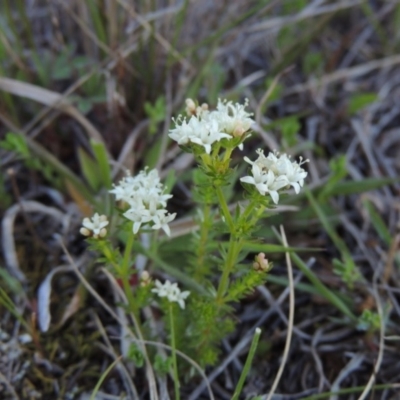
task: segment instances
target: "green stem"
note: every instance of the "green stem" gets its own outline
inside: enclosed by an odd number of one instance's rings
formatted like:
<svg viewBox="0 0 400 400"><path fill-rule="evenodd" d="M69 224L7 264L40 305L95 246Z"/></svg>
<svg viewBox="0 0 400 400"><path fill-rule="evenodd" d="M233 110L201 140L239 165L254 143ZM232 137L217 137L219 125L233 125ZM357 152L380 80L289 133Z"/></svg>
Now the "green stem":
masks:
<svg viewBox="0 0 400 400"><path fill-rule="evenodd" d="M124 252L124 255L121 268L119 272L122 282L124 291L127 298L130 311L133 313L137 321L138 326L140 326L139 311L137 307L130 283L130 273L131 273L130 269L131 255L135 237L134 233L130 233L127 240Z"/></svg>
<svg viewBox="0 0 400 400"><path fill-rule="evenodd" d="M124 291L128 301L129 310L132 312L136 320L138 328L140 329L140 325L139 310L137 306L135 298L132 291L131 284L130 286L129 274L122 273L121 278L123 286Z"/></svg>
<svg viewBox="0 0 400 400"><path fill-rule="evenodd" d="M205 265L207 250L206 248L209 231L211 225L209 220L210 218L211 207L209 204L205 204L203 208L203 213L202 220L200 224L200 240L197 247L196 251L197 267L194 273L193 279L197 282L201 282L208 271Z"/></svg>
<svg viewBox="0 0 400 400"><path fill-rule="evenodd" d="M258 204L256 201L252 200L251 200L247 207L241 216L240 219L242 223L245 222L250 215L256 207Z"/></svg>
<svg viewBox="0 0 400 400"><path fill-rule="evenodd" d="M232 218L227 204L224 197L222 190L220 186L219 186L215 188L219 202L219 205L226 222L230 230L230 233L233 234L235 230L235 228L234 223Z"/></svg>
<svg viewBox="0 0 400 400"><path fill-rule="evenodd" d="M132 249L134 242L135 235L132 233L130 233L127 240L124 252L124 255L121 270L121 274L128 274L129 272L129 266Z"/></svg>
<svg viewBox="0 0 400 400"><path fill-rule="evenodd" d="M172 349L173 369L173 376L175 392L175 400L180 400L180 386L178 374L177 360L176 353L175 332L174 326L173 309L173 305L170 301L169 306L170 325L171 327L171 345Z"/></svg>
<svg viewBox="0 0 400 400"><path fill-rule="evenodd" d="M212 159L210 155L206 153L203 153L200 157L204 165L204 166L209 167L211 165Z"/></svg>
<svg viewBox="0 0 400 400"><path fill-rule="evenodd" d="M224 266L222 275L219 284L217 292L217 299L216 297L217 304L220 304L225 294L229 284L229 277L235 264L236 264L238 254L241 250L242 246L242 239L234 239L232 234L229 243L228 251Z"/></svg>
<svg viewBox="0 0 400 400"><path fill-rule="evenodd" d="M243 369L235 390L232 400L236 400L238 399L243 387L243 385L247 376L258 344L259 338L261 334L261 330L260 328L256 328L248 355Z"/></svg>
<svg viewBox="0 0 400 400"><path fill-rule="evenodd" d="M225 152L223 159L223 162L225 162L230 159L233 149L234 148L228 148Z"/></svg>
<svg viewBox="0 0 400 400"><path fill-rule="evenodd" d="M265 210L265 207L260 207L254 214L251 220L250 219L250 224L251 226L255 226L260 219Z"/></svg>

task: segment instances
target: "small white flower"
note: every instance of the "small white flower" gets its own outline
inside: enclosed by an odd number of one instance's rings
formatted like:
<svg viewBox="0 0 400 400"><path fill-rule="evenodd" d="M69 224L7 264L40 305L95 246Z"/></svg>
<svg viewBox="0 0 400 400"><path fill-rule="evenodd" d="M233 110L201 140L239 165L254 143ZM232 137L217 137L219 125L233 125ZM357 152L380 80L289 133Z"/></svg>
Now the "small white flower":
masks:
<svg viewBox="0 0 400 400"><path fill-rule="evenodd" d="M153 229L163 229L169 236L170 230L167 224L175 218L176 214L167 214L166 206L167 202L173 195L163 193L164 190L159 178L158 172L154 169L149 171L147 168L134 177L131 177L129 174L120 181L118 185L114 185L114 189L109 192L116 194L116 200L122 200L130 207L124 212L124 217L132 221L133 225L132 230L136 235L142 226L148 226Z"/></svg>
<svg viewBox="0 0 400 400"><path fill-rule="evenodd" d="M216 120L212 120L208 123L203 123L197 132L197 137L191 137L191 142L198 144L204 147L207 154L210 154L212 144L224 138L230 138L232 137L228 134L221 132Z"/></svg>
<svg viewBox="0 0 400 400"><path fill-rule="evenodd" d="M279 189L276 185L276 179L274 173L270 170L265 173L263 171L256 163L252 167L252 172L253 176L247 176L240 179L243 182L255 185L255 186L261 195L266 195L266 193L269 193L271 197L275 204L277 204L279 200L279 195L277 191Z"/></svg>
<svg viewBox="0 0 400 400"><path fill-rule="evenodd" d="M153 222L154 224L151 228L155 230L162 229L169 237L170 235L170 228L168 225L168 223L175 219L176 215L176 213L170 214L163 213L163 214L159 213L153 218ZM165 211L167 210L163 210L161 211Z"/></svg>
<svg viewBox="0 0 400 400"><path fill-rule="evenodd" d="M241 104L218 100L217 110L211 111L208 110L208 105L196 106L196 103L191 99L186 99L186 110L187 114L190 118L188 121L181 116L174 120L175 128L170 130L169 137L181 145L186 145L189 143L194 143L204 147L206 153L210 154L214 143L219 141L224 138L231 139L234 137L243 137L244 138L248 136L244 136L249 130L254 121L251 117L251 114L244 110L248 103L247 99L244 105ZM242 142L238 147L242 149Z"/></svg>
<svg viewBox="0 0 400 400"><path fill-rule="evenodd" d="M181 292L177 284L178 283L172 283L169 281L167 279L163 285L158 279L155 282L156 287L151 290L152 292L157 294L160 298L167 297L168 301L173 302L177 302L182 309L186 308L185 307L185 302L186 298L190 295L190 291L185 291Z"/></svg>
<svg viewBox="0 0 400 400"><path fill-rule="evenodd" d="M101 238L105 236L107 232L105 228L109 223L106 215L100 215L96 212L91 219L87 218L84 218L82 224L82 228L80 229L80 233L85 236L92 236L97 239L97 238Z"/></svg>
<svg viewBox="0 0 400 400"><path fill-rule="evenodd" d="M275 152L270 152L266 158L263 152L260 148L257 152L259 156L255 161L251 161L248 157L244 157L244 160L252 166L252 176L247 176L240 179L243 182L255 185L260 194L264 195L268 192L275 204L277 204L279 200L279 195L278 191L288 186L292 186L297 194L300 192L300 188L304 185L304 180L308 173L300 166L309 160L302 161L300 158L300 163L292 162L289 157L285 154L280 155Z"/></svg>
<svg viewBox="0 0 400 400"><path fill-rule="evenodd" d="M180 121L179 120L175 121L176 126L175 129L170 130L169 137L174 140L180 145L184 145L188 143L189 143L191 137L195 134L192 127L193 123L190 126L190 121L195 120L197 120L196 117L192 117L189 121L189 123L184 119L182 120L181 125L177 125Z"/></svg>
<svg viewBox="0 0 400 400"><path fill-rule="evenodd" d="M253 114L246 112L245 109L248 105L248 101L247 98L243 105L238 103L233 104L231 101L223 101L219 99L216 112L220 120L220 124L222 129L226 132L230 134L235 137L239 137L249 130L254 122L253 118L250 118Z"/></svg>

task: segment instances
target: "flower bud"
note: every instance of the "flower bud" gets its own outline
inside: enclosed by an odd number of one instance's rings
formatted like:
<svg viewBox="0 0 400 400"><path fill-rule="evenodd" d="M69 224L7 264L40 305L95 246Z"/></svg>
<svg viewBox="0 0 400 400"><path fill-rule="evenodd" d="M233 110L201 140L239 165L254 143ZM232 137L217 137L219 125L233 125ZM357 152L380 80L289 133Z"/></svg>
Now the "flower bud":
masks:
<svg viewBox="0 0 400 400"><path fill-rule="evenodd" d="M259 253L255 258L255 262L253 263L253 267L256 271L263 272L268 272L271 268L268 261L265 257L265 253Z"/></svg>
<svg viewBox="0 0 400 400"><path fill-rule="evenodd" d="M195 103L192 99L188 98L185 102L186 104L186 108L185 110L188 116L196 115L196 108L197 108Z"/></svg>
<svg viewBox="0 0 400 400"><path fill-rule="evenodd" d="M84 218L82 224L82 228L80 229L80 233L85 236L91 236L96 239L105 237L107 233L106 227L109 223L107 216L103 215L99 215L98 213L95 213L92 218Z"/></svg>
<svg viewBox="0 0 400 400"><path fill-rule="evenodd" d="M141 273L140 278L140 286L144 287L148 286L151 282L151 278L149 273L147 273L149 272L145 270Z"/></svg>

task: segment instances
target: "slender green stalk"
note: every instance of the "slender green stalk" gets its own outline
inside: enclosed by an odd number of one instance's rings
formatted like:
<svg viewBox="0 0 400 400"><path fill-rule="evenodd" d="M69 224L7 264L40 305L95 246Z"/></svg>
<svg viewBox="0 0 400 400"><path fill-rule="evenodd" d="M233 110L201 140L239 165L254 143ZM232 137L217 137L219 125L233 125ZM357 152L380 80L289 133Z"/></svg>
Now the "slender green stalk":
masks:
<svg viewBox="0 0 400 400"><path fill-rule="evenodd" d="M134 297L130 283L129 277L129 273L122 273L121 276L121 280L123 285L123 289L127 298L130 311L132 312L136 320L138 328L140 329L140 325L139 310L136 303L135 297Z"/></svg>
<svg viewBox="0 0 400 400"><path fill-rule="evenodd" d="M247 219L252 213L257 206L258 204L257 202L253 200L252 202L251 200L247 207L243 213L240 218L240 222L245 222Z"/></svg>
<svg viewBox="0 0 400 400"><path fill-rule="evenodd" d="M248 355L244 366L238 382L233 395L232 400L236 400L238 399L243 387L243 385L248 374L251 366L252 360L253 360L258 343L261 334L261 330L260 328L256 328Z"/></svg>
<svg viewBox="0 0 400 400"><path fill-rule="evenodd" d="M233 150L233 148L228 148L225 152L223 159L224 162L228 161L228 159L229 161Z"/></svg>
<svg viewBox="0 0 400 400"><path fill-rule="evenodd" d="M195 269L193 277L196 282L201 282L204 278L205 274L207 274L208 270L207 266L205 265L206 259L207 250L206 246L210 228L210 221L209 223L211 208L210 204L205 204L203 208L203 213L202 220L200 223L200 239L196 251L197 268Z"/></svg>
<svg viewBox="0 0 400 400"><path fill-rule="evenodd" d="M133 313L136 319L138 324L140 324L139 315L139 311L136 305L136 303L129 280L130 276L130 267L131 255L134 242L135 235L132 233L130 233L125 247L123 260L121 268L119 272L122 282L124 291L128 301L129 308Z"/></svg>
<svg viewBox="0 0 400 400"><path fill-rule="evenodd" d="M229 284L229 277L235 264L237 260L237 257L242 248L242 239L234 239L233 235L231 235L229 243L228 251L222 274L221 279L219 283L216 300L218 304L221 302L225 294Z"/></svg>
<svg viewBox="0 0 400 400"><path fill-rule="evenodd" d="M169 306L169 311L171 331L171 346L172 350L173 368L173 376L175 392L175 400L180 400L180 386L178 373L177 360L176 353L175 332L174 326L173 309L173 305L170 301Z"/></svg>
<svg viewBox="0 0 400 400"><path fill-rule="evenodd" d="M134 242L135 235L130 233L127 240L124 252L124 255L121 270L121 274L127 274L129 270L129 264L133 246Z"/></svg>
<svg viewBox="0 0 400 400"><path fill-rule="evenodd" d="M102 384L107 376L116 365L121 360L122 356L119 356L119 357L115 359L113 363L105 370L96 384L95 388L94 388L92 393L90 397L90 400L92 400L96 399L96 396Z"/></svg>
<svg viewBox="0 0 400 400"><path fill-rule="evenodd" d="M227 204L224 197L222 190L220 186L219 185L216 189L217 196L219 201L219 205L226 222L228 224L231 234L233 234L235 230L235 226L232 218Z"/></svg>

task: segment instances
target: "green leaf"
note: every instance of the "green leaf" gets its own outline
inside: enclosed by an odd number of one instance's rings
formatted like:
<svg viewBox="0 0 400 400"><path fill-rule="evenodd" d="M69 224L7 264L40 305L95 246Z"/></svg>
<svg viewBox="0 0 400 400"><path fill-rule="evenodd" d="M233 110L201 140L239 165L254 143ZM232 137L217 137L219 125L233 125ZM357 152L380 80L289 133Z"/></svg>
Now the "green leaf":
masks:
<svg viewBox="0 0 400 400"><path fill-rule="evenodd" d="M305 193L309 201L325 230L336 247L340 252L344 262L336 261L335 268L336 266L336 271L349 286L352 286L354 282L361 280L362 276L354 262L352 255L345 242L339 235L334 228L321 207L309 190L305 189Z"/></svg>
<svg viewBox="0 0 400 400"><path fill-rule="evenodd" d="M161 375L165 375L171 370L173 359L172 357L168 357L164 359L161 355L157 354L155 358L154 364L153 364L155 371Z"/></svg>
<svg viewBox="0 0 400 400"><path fill-rule="evenodd" d="M144 108L146 113L150 119L149 131L151 135L157 133L157 124L165 119L166 109L166 102L164 96L159 96L153 106L149 101L144 104Z"/></svg>
<svg viewBox="0 0 400 400"><path fill-rule="evenodd" d="M297 142L296 135L300 129L300 124L297 118L295 117L290 117L292 118L284 119L280 125L280 128L284 139L288 147L296 146Z"/></svg>
<svg viewBox="0 0 400 400"><path fill-rule="evenodd" d="M108 189L111 189L112 185L112 179L110 166L108 157L106 149L104 144L91 140L91 146L93 150L98 166L98 172L101 184Z"/></svg>
<svg viewBox="0 0 400 400"><path fill-rule="evenodd" d="M307 53L306 53L304 58L302 60L302 69L304 74L308 76L308 75L317 73L321 71L323 66L324 58L320 52L311 51Z"/></svg>
<svg viewBox="0 0 400 400"><path fill-rule="evenodd" d="M348 106L348 111L350 115L354 114L368 106L374 102L378 99L378 95L377 94L372 92L367 92L369 93L356 94L350 97L349 103Z"/></svg>
<svg viewBox="0 0 400 400"><path fill-rule="evenodd" d="M375 229L380 237L385 243L386 245L390 245L391 242L393 238L386 224L381 217L374 206L372 202L368 200L364 200L363 203L367 210L372 223Z"/></svg>
<svg viewBox="0 0 400 400"><path fill-rule="evenodd" d="M93 104L91 100L86 98L80 98L78 99L77 100L77 107L81 113L85 115L91 111Z"/></svg>
<svg viewBox="0 0 400 400"><path fill-rule="evenodd" d="M270 94L266 103L267 104L271 103L279 99L280 99L284 89L283 85L278 82ZM273 78L267 78L265 82L266 90L268 90L272 84L273 80Z"/></svg>
<svg viewBox="0 0 400 400"><path fill-rule="evenodd" d="M144 364L144 357L142 351L138 348L137 344L133 343L132 343L129 348L127 356L134 364L136 367L141 368Z"/></svg>
<svg viewBox="0 0 400 400"><path fill-rule="evenodd" d="M347 195L365 192L378 189L387 185L392 184L399 181L400 178L368 178L358 181L348 181L340 182L336 183L327 189L322 191L320 195L322 197L329 197L337 195Z"/></svg>
<svg viewBox="0 0 400 400"><path fill-rule="evenodd" d="M6 150L15 152L16 153L24 158L29 157L30 155L29 149L27 144L23 135L18 134L10 132L8 134L7 132L5 139L0 142L0 147Z"/></svg>
<svg viewBox="0 0 400 400"><path fill-rule="evenodd" d="M95 159L86 152L81 148L78 148L78 156L82 171L83 175L90 187L93 191L97 191L100 189L102 181L101 176L99 172L99 168L98 164Z"/></svg>

